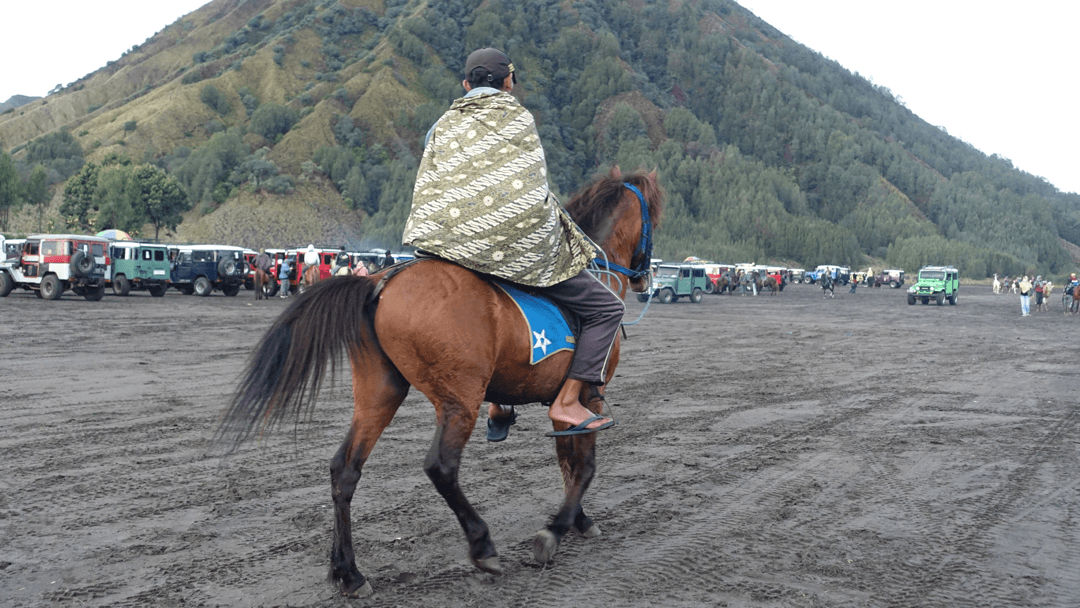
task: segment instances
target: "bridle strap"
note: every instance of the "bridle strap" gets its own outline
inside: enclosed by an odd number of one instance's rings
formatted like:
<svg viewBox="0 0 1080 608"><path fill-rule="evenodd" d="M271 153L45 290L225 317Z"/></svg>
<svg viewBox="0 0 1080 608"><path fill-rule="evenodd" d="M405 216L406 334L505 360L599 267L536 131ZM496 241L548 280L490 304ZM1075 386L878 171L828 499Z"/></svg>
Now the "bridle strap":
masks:
<svg viewBox="0 0 1080 608"><path fill-rule="evenodd" d="M647 203L640 189L628 182L623 182L623 186L633 192L639 200L642 220L642 231L638 244L632 257L643 256L638 264L632 269L623 266L599 257L594 260L595 264L601 268L622 274L632 280L638 279L649 274L652 254L652 225Z"/></svg>

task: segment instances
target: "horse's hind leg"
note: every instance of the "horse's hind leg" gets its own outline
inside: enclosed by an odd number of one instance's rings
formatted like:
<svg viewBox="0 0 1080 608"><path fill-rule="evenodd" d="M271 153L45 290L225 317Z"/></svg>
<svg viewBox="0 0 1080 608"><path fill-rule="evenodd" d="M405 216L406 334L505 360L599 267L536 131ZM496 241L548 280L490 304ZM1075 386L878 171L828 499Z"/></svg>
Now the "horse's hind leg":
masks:
<svg viewBox="0 0 1080 608"><path fill-rule="evenodd" d="M483 394L482 389L476 399L458 398L451 400L432 400L436 407L438 426L432 444L425 460L424 470L457 518L466 536L469 546L469 556L474 565L481 570L497 574L502 572L488 527L469 502L461 490L458 481L461 455L476 423Z"/></svg>
<svg viewBox="0 0 1080 608"><path fill-rule="evenodd" d="M331 462L332 497L335 511L334 537L331 555L330 579L337 584L344 595L355 597L369 595L373 589L356 567L351 530L351 501L364 464L379 437L391 420L408 392L408 385L386 358L380 355L353 353L353 376L354 414L348 434Z"/></svg>

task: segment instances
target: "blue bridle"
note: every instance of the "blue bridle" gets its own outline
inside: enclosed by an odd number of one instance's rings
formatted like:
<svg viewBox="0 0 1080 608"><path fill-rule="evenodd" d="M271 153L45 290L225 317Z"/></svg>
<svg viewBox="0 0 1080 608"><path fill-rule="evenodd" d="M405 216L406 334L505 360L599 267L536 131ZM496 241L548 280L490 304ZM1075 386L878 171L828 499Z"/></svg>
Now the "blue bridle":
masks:
<svg viewBox="0 0 1080 608"><path fill-rule="evenodd" d="M635 186L627 182L623 182L623 186L633 192L637 197L640 203L642 219L642 233L632 258L642 256L641 260L633 269L627 268L618 264L599 257L594 259L594 263L600 268L620 273L633 280L649 275L652 253L651 221L648 206L641 191Z"/></svg>

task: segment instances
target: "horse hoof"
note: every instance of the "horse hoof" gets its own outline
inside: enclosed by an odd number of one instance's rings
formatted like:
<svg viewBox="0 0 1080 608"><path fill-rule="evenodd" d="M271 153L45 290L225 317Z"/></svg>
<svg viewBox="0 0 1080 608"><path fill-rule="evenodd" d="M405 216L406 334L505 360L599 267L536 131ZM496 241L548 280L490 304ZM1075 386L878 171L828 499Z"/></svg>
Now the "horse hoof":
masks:
<svg viewBox="0 0 1080 608"><path fill-rule="evenodd" d="M365 581L363 585L350 591L343 591L343 595L350 598L364 598L373 595L374 591L369 581Z"/></svg>
<svg viewBox="0 0 1080 608"><path fill-rule="evenodd" d="M534 539L534 557L538 563L547 563L552 561L558 547L559 542L555 535L550 530L546 529L539 530Z"/></svg>
<svg viewBox="0 0 1080 608"><path fill-rule="evenodd" d="M592 524L590 527L583 531L580 531L580 535L584 538L589 539L598 537L602 535L602 532L598 525Z"/></svg>
<svg viewBox="0 0 1080 608"><path fill-rule="evenodd" d="M477 568L485 572L499 575L503 573L503 571L501 567L497 556L492 556L482 559L473 559L472 561Z"/></svg>

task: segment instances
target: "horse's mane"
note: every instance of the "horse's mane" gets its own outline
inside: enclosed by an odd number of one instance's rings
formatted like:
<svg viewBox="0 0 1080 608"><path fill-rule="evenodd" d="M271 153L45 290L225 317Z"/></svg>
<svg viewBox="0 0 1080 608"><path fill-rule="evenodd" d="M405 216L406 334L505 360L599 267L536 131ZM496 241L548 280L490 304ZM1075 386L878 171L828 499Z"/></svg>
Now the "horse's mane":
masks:
<svg viewBox="0 0 1080 608"><path fill-rule="evenodd" d="M611 228L612 213L623 195L627 193L623 183L630 183L641 191L647 203L651 220L654 226L659 224L663 203L663 193L657 182L655 172L640 171L620 176L617 168L610 174L598 177L575 193L565 207L567 211L583 231L596 242L602 242Z"/></svg>

